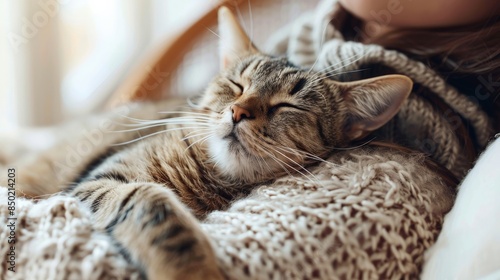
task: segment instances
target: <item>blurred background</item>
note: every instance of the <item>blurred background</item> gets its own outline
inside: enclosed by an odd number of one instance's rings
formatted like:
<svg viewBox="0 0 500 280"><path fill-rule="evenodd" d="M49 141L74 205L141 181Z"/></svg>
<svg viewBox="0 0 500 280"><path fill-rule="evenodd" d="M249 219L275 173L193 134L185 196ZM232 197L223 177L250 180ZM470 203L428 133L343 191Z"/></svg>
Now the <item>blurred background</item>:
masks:
<svg viewBox="0 0 500 280"><path fill-rule="evenodd" d="M22 127L31 127L51 125L76 116L84 114L100 106L125 75L130 67L147 51L164 40L187 21L199 9L203 8L199 1L193 0L174 1L154 0L42 0L38 1L26 0L13 1L0 0L0 31L2 35L0 45L0 131L7 131Z"/></svg>
<svg viewBox="0 0 500 280"><path fill-rule="evenodd" d="M182 63L169 73L164 73L148 64L140 63L148 54L161 53L166 43L185 30L210 9L218 4L219 0L23 0L0 0L0 118L0 133L9 132L13 134L21 128L35 128L53 125L101 109L111 96L130 75L132 71L139 68L150 73L155 71L163 79L168 76L169 83L168 88L162 90L184 95L200 92L218 70L216 21L202 25L201 35L191 43L182 46ZM319 1L283 0L266 1L232 0L241 4L236 9L244 27L259 47L272 33L308 9L312 9Z"/></svg>

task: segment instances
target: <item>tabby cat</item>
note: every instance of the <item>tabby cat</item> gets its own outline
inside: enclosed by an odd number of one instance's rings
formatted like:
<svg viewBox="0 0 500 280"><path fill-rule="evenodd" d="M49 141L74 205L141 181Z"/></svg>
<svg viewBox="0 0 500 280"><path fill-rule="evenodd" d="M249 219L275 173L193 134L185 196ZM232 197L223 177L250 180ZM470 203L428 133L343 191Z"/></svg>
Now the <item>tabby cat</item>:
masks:
<svg viewBox="0 0 500 280"><path fill-rule="evenodd" d="M293 172L307 174L305 167L321 158L325 158L336 148L345 147L354 141L361 139L387 122L396 114L412 90L412 81L398 74L345 83L330 80L323 74L310 72L293 65L284 58L278 58L259 53L228 8L222 7L219 11L220 57L222 70L188 112L170 113L169 117L149 124L163 126L160 134L100 154L89 163L66 190L68 194L79 198L92 212L96 228L106 231L135 264L141 267L149 279L223 279L211 246L198 221L212 211L226 208L233 200L249 192L252 187Z"/></svg>

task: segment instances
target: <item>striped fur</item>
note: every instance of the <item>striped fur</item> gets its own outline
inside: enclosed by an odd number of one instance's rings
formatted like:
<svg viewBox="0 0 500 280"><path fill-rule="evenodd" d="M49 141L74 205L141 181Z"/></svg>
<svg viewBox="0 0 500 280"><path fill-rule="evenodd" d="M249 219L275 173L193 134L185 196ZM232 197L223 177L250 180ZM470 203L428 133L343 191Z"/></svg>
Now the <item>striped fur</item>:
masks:
<svg viewBox="0 0 500 280"><path fill-rule="evenodd" d="M275 58L257 52L251 44L240 44L240 47L252 46L231 61L225 60L224 69L214 80L192 108L183 113L172 113L157 121L135 123L129 119L129 125L137 125L138 130L108 136L70 172L64 175L52 176L46 173L52 185L66 185L65 192L80 199L92 212L96 228L107 232L130 260L140 266L150 279L222 279L209 241L201 230L197 221L212 211L226 208L234 200L249 193L253 186L273 180L288 173L299 173L307 177L306 165L320 160L336 149L343 147L387 122L397 111L412 88L407 78L395 75L353 83L339 83L326 79L324 75L307 71L293 65L283 58ZM25 165L39 170L38 176L66 157L66 149L58 147L40 156L39 160ZM27 176L19 181L30 187L31 194L43 185L33 176ZM137 131L147 134L160 133L143 140L112 148L109 144L122 144L137 137ZM74 148L80 143L77 139L67 145Z"/></svg>

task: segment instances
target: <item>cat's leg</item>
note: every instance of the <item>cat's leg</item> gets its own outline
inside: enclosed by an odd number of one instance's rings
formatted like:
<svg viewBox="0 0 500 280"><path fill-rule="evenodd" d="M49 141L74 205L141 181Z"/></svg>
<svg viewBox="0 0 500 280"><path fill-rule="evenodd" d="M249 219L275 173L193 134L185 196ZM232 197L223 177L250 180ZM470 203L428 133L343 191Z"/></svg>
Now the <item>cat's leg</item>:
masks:
<svg viewBox="0 0 500 280"><path fill-rule="evenodd" d="M71 194L77 197L90 207L95 219L95 226L99 229L104 230L123 248L125 253L146 272L149 279L223 279L218 267L213 251L207 238L201 229L197 220L177 198L171 190L162 185L151 183L127 183L125 179L115 175L116 178L103 179L83 183L72 190Z"/></svg>

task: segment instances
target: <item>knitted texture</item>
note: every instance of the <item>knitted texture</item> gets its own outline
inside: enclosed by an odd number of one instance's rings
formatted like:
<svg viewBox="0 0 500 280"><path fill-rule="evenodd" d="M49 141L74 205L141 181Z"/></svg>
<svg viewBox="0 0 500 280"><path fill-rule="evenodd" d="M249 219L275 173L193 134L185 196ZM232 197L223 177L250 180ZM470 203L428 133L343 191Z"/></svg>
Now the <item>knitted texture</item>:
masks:
<svg viewBox="0 0 500 280"><path fill-rule="evenodd" d="M54 196L36 204L32 201L17 197L15 214L16 220L15 245L15 272L9 271L7 262L3 260L0 266L0 279L31 279L35 280L60 279L140 279L138 271L129 264L114 245L106 234L95 231L92 227L90 212L86 208L82 207L76 198L61 196ZM4 225L0 229L0 254L5 257L10 251L11 244L6 244L11 230ZM7 221L9 214L7 202L8 198L7 189L0 186L0 216L2 221Z"/></svg>
<svg viewBox="0 0 500 280"><path fill-rule="evenodd" d="M438 233L445 213L451 208L453 193L443 186L438 178L421 165L419 157L408 157L389 151L360 149L336 154L329 159L332 163L324 163L313 170L314 179L286 177L268 186L259 187L250 197L237 202L228 211L212 213L202 226L211 235L223 269L231 279L394 279L417 278L423 262L423 253L434 241Z"/></svg>
<svg viewBox="0 0 500 280"><path fill-rule="evenodd" d="M337 151L325 162L311 169L313 175L308 178L287 176L270 185L260 186L247 197L235 202L228 210L211 213L201 225L210 237L222 271L231 279L406 279L418 277L423 261L423 254L435 241L445 215L452 206L454 192L444 185L438 177L422 163L422 155L407 155L389 149L364 147L351 150ZM92 230L90 215L73 197L52 197L38 204L18 198L17 245L17 273L6 272L6 262L0 266L0 278L35 279L110 279L137 278L138 274L123 258L105 235ZM315 15L300 18L286 34L279 34L278 52L287 52L295 63L316 68L343 71L355 70L368 63L383 63L431 89L472 124L480 145L485 144L489 134L489 121L474 103L469 102L424 65L410 60L404 55L375 46L343 41L340 34L324 23L329 21L336 5L330 1L324 1ZM413 95L397 117L399 130L420 141L431 141L437 147L432 154L434 158L457 175L463 174L468 165L461 163L460 146L443 114L435 110L427 101ZM7 193L0 189L0 217L5 220L7 216ZM0 253L6 255L7 249L5 241L9 229L0 226Z"/></svg>
<svg viewBox="0 0 500 280"><path fill-rule="evenodd" d="M425 251L437 237L445 213L451 208L453 192L442 184L439 178L423 166L421 156L399 154L390 150L361 148L356 150L335 153L328 161L312 169L310 179L287 176L272 184L259 187L248 197L236 202L228 210L211 213L202 226L211 239L222 270L231 279L359 279L414 278L418 276ZM106 236L93 230L89 211L82 208L74 197L55 196L37 204L19 197L17 213L16 273L6 272L6 266L0 266L0 278L20 279L136 279L139 275L124 259ZM0 187L0 217L7 218L7 192ZM7 227L0 227L1 253L6 255L8 248L4 242L9 232Z"/></svg>

